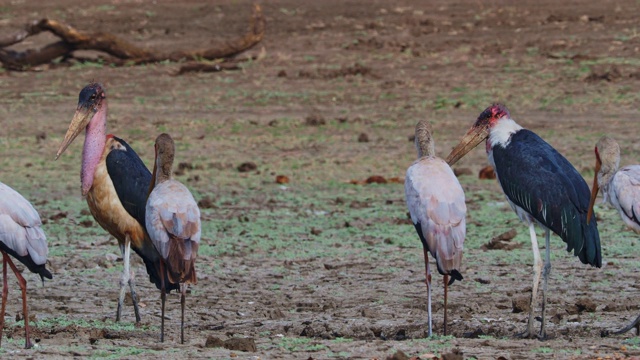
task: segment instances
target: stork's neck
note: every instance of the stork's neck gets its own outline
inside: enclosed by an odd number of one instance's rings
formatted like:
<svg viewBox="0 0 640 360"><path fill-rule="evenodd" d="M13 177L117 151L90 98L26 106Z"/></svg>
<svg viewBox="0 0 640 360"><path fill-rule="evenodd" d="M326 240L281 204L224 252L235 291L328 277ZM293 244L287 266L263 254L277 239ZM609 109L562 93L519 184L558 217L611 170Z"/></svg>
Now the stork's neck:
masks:
<svg viewBox="0 0 640 360"><path fill-rule="evenodd" d="M603 161L601 169L597 175L598 179L598 183L601 189L603 197L603 202L611 202L609 195L609 191L611 183L615 176L618 170L618 163L608 164Z"/></svg>
<svg viewBox="0 0 640 360"><path fill-rule="evenodd" d="M106 129L107 107L105 101L95 114L87 126L85 140L83 150L81 175L82 193L84 196L88 193L92 186L96 169L101 159L106 143Z"/></svg>
<svg viewBox="0 0 640 360"><path fill-rule="evenodd" d="M487 150L492 147L499 145L504 148L510 143L512 135L524 128L509 118L505 117L497 121L497 122L490 130L490 135L487 141Z"/></svg>
<svg viewBox="0 0 640 360"><path fill-rule="evenodd" d="M173 160L169 160L157 158L156 171L156 185L171 179L172 168Z"/></svg>

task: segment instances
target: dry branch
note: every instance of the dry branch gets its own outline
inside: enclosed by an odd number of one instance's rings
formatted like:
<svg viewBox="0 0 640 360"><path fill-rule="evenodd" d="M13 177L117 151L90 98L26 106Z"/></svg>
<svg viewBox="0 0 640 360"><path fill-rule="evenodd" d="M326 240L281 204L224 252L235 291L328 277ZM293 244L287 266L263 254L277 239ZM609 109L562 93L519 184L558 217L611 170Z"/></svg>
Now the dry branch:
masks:
<svg viewBox="0 0 640 360"><path fill-rule="evenodd" d="M201 59L212 60L232 57L254 46L263 39L265 28L265 20L260 6L255 3L248 31L241 37L232 41L227 41L223 45L211 48L192 50L182 50L170 52L164 52L151 49L141 48L111 34L98 32L89 34L80 31L66 24L54 20L44 19L30 23L22 30L10 35L0 38L0 61L6 69L19 70L51 62L55 59L61 57L71 57L74 50L96 50L110 54L113 58L106 61L117 65L130 64L140 64L163 61L197 60ZM37 34L43 31L48 31L59 37L61 41L46 46L40 49L31 49L21 52L5 49L6 47L20 42L30 36Z"/></svg>

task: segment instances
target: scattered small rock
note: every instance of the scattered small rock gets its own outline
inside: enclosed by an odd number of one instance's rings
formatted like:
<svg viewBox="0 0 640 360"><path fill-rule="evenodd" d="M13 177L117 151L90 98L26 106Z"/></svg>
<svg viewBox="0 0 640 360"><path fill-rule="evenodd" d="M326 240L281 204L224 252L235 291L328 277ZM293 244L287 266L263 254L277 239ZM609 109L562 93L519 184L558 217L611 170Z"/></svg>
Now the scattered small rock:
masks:
<svg viewBox="0 0 640 360"><path fill-rule="evenodd" d="M361 315L364 317L371 318L378 318L378 312L369 308L366 308L361 311Z"/></svg>
<svg viewBox="0 0 640 360"><path fill-rule="evenodd" d="M68 213L66 212L59 212L59 213L52 215L49 218L49 220L56 221L67 217Z"/></svg>
<svg viewBox="0 0 640 360"><path fill-rule="evenodd" d="M285 184L289 183L289 178L287 176L283 175L277 175L275 181L279 184Z"/></svg>
<svg viewBox="0 0 640 360"><path fill-rule="evenodd" d="M245 162L243 163L237 167L237 170L240 172L248 172L253 171L257 169L257 165L255 163L251 162Z"/></svg>
<svg viewBox="0 0 640 360"><path fill-rule="evenodd" d="M494 169L492 166L488 165L480 170L479 175L479 179L496 179L496 177Z"/></svg>
<svg viewBox="0 0 640 360"><path fill-rule="evenodd" d="M464 358L463 353L460 349L456 348L449 353L443 354L442 353L441 360L463 360Z"/></svg>
<svg viewBox="0 0 640 360"><path fill-rule="evenodd" d="M454 169L453 170L454 174L456 177L465 176L469 176L473 174L472 170L469 168L456 168Z"/></svg>
<svg viewBox="0 0 640 360"><path fill-rule="evenodd" d="M370 204L367 202L354 200L350 203L349 207L353 209L359 209L366 208L370 207Z"/></svg>
<svg viewBox="0 0 640 360"><path fill-rule="evenodd" d="M473 279L477 282L481 284L490 284L491 282L490 280L481 278L475 278L477 279Z"/></svg>
<svg viewBox="0 0 640 360"><path fill-rule="evenodd" d="M79 223L82 227L88 228L93 226L93 222L90 220L84 220Z"/></svg>
<svg viewBox="0 0 640 360"><path fill-rule="evenodd" d="M311 234L316 236L321 234L322 232L323 231L314 227L312 227L310 231Z"/></svg>
<svg viewBox="0 0 640 360"><path fill-rule="evenodd" d="M254 339L252 338L231 338L224 341L224 348L231 350L247 352L256 352L257 350Z"/></svg>
<svg viewBox="0 0 640 360"><path fill-rule="evenodd" d="M208 348L217 348L222 347L224 346L224 342L220 339L217 337L211 335L209 336L208 336L205 343L205 347Z"/></svg>
<svg viewBox="0 0 640 360"><path fill-rule="evenodd" d="M369 138L367 134L365 133L361 133L358 137L358 142L363 143L369 142Z"/></svg>
<svg viewBox="0 0 640 360"><path fill-rule="evenodd" d="M208 209L213 208L215 207L213 199L210 196L206 195L199 201L198 202L198 207L202 209Z"/></svg>
<svg viewBox="0 0 640 360"><path fill-rule="evenodd" d="M40 144L42 141L46 140L47 136L48 135L44 132L39 132L36 136L36 143Z"/></svg>
<svg viewBox="0 0 640 360"><path fill-rule="evenodd" d="M529 295L515 295L512 299L512 312L515 313L528 312L530 308L530 304L531 296Z"/></svg>
<svg viewBox="0 0 640 360"><path fill-rule="evenodd" d="M376 175L372 176L371 176L365 180L365 183L368 184L376 183L379 184L386 184L387 182L387 181L384 177Z"/></svg>
<svg viewBox="0 0 640 360"><path fill-rule="evenodd" d="M524 245L522 243L514 242L512 244L511 240L517 235L517 231L514 227L512 229L493 238L487 243L482 245L481 248L486 251L489 250L505 250L509 251L515 249L520 248Z"/></svg>
<svg viewBox="0 0 640 360"><path fill-rule="evenodd" d="M285 70L280 70L277 75L277 77L287 77L287 74Z"/></svg>
<svg viewBox="0 0 640 360"><path fill-rule="evenodd" d="M307 116L305 120L305 124L308 126L318 126L325 125L326 121L322 115L318 114L312 114L308 116Z"/></svg>
<svg viewBox="0 0 640 360"><path fill-rule="evenodd" d="M596 310L597 305L591 299L587 298L580 298L576 303L579 312L587 311L585 312L595 312Z"/></svg>
<svg viewBox="0 0 640 360"><path fill-rule="evenodd" d="M410 359L403 351L399 350L397 350L395 354L392 355L387 357L386 360L408 360Z"/></svg>

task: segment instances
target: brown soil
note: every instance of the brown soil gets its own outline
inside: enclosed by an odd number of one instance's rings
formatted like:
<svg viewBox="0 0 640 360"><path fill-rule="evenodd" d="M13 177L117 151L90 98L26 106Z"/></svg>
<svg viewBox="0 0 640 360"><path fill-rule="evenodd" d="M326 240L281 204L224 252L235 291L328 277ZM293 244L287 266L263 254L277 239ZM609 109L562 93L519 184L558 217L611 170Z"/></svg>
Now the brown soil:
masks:
<svg viewBox="0 0 640 360"><path fill-rule="evenodd" d="M605 270L593 270L563 252L561 243L554 237L554 259L548 310L548 341L516 339L526 324L532 269L507 263L467 263L463 280L449 288L449 331L453 338L425 340L426 310L424 275L418 240L404 218L358 219L344 224L362 230L378 220L407 228L417 247L393 247L394 239L365 238L362 253L335 258L317 257L283 261L269 256L242 256L253 251L239 236L233 255L199 257L199 281L187 298L187 344L179 345L179 295L170 294L167 305L169 327L166 342L160 344L157 330L98 330L76 321L100 322L114 319L119 272L122 265L117 246L86 212L67 212L64 198L79 199L80 138L69 150L69 161L50 162L72 116L80 89L90 80L105 82L110 98L109 131L126 138L149 165L153 152L152 141L161 130L171 132L178 142L194 145L178 151L185 164L178 169L178 178L197 191L208 222L226 215L229 225L204 238L214 244L231 229L252 222L250 210L294 205L269 203L266 193L274 186L306 184L308 190L332 181L357 183L358 189L396 189L386 202L332 198L330 206L342 212L386 206L403 209L401 177L415 155L408 139L418 118L431 117L440 154L449 150L483 109L493 101L505 101L520 124L539 133L583 171L593 167L593 144L602 133L613 134L624 147L623 164L639 162L638 94L640 90L638 1L498 1L448 0L420 1L269 0L262 4L268 25L264 41L246 55L259 57L241 71L177 75L179 63L117 68L85 65L73 60L23 73L0 72L1 135L15 142L3 147L2 181L29 195L51 228L62 225L67 231L48 236L51 246L69 246L69 251L50 260L54 279L43 286L29 273L29 305L35 321L33 335L40 348L22 351L22 326L6 327L1 356L31 357L182 357L274 359L379 358L462 352L464 358L492 359L567 358L619 358L640 356L637 342L624 342L634 335L600 338L600 331L620 327L639 313L636 253L605 258ZM111 32L146 47L202 47L244 33L251 10L249 1L159 1L113 0L103 5L79 0L10 2L0 6L0 32L16 30L30 20L46 17L61 19L81 29ZM159 326L159 293L147 283L143 264L133 255L142 306L142 327ZM442 334L442 282L434 275L434 331ZM483 149L477 149L460 163L474 176L487 164ZM7 319L21 316L20 295L11 279ZM272 128L292 126L303 140L274 140L268 137ZM467 192L501 192L493 180L467 184ZM37 326L39 320L65 315L72 325ZM382 244L391 249L373 264L365 253ZM256 199L245 207L216 200L224 196ZM529 234L514 216L494 236L514 228L520 233ZM19 45L19 49L44 45L53 38L43 35ZM312 227L305 242L326 234L327 230ZM141 349L140 353L119 354L104 347ZM125 323L134 320L131 305L125 311ZM515 246L506 241L496 251L510 251ZM469 199L470 214L482 198ZM608 284L606 291L592 285L604 279ZM484 252L477 248L464 254L481 257ZM299 343L281 343L287 338L304 339ZM285 165L293 160L301 165L293 170ZM78 54L95 59L97 53Z"/></svg>

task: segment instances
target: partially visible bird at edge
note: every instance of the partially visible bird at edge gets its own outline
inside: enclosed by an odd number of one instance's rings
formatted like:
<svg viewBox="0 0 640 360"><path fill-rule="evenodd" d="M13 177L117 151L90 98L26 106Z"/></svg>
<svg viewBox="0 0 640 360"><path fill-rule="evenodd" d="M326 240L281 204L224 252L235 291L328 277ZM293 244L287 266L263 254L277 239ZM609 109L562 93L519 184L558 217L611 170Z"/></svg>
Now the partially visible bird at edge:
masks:
<svg viewBox="0 0 640 360"><path fill-rule="evenodd" d="M597 143L594 150L596 159L595 171L589 208L589 214L592 214L597 195L601 189L603 197L603 202L612 205L618 212L625 225L636 233L640 235L640 165L630 165L620 168L620 145L613 139L605 135ZM619 330L613 331L606 330L602 332L603 337L610 334L617 335L622 334L634 328L636 329L636 334L640 336L640 315L627 326Z"/></svg>
<svg viewBox="0 0 640 360"><path fill-rule="evenodd" d="M5 312L8 294L7 265L9 266L17 278L22 294L22 298L25 334L25 349L33 347L30 337L29 318L27 303L27 282L11 259L13 257L26 266L30 271L39 275L44 283L44 278L52 279L52 275L46 267L48 248L46 236L41 227L42 223L39 215L32 205L21 195L10 187L0 182L0 253L2 253L3 267L2 303L0 311L0 346L1 344Z"/></svg>

